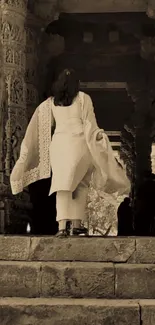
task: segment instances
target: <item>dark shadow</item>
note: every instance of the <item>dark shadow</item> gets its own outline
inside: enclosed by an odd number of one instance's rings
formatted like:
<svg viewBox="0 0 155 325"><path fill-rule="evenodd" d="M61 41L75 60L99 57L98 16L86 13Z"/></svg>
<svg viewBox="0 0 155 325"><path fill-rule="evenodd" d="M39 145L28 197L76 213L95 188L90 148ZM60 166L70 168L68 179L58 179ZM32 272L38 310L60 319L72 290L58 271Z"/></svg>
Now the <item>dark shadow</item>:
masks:
<svg viewBox="0 0 155 325"><path fill-rule="evenodd" d="M119 207L117 212L118 222L118 236L132 236L133 234L133 225L132 210L131 205L130 198L126 197L123 202L122 201Z"/></svg>
<svg viewBox="0 0 155 325"><path fill-rule="evenodd" d="M32 203L33 207L33 209L31 213L31 234L36 235L54 235L57 233L58 229L58 225L56 221L56 193L55 193L50 196L48 196L50 188L51 182L51 178L47 178L49 179L44 179L36 182L30 185L29 186L30 199Z"/></svg>
<svg viewBox="0 0 155 325"><path fill-rule="evenodd" d="M135 234L138 236L155 236L155 175L150 172L145 172L143 176L143 180L139 187L137 191L135 206L135 214L134 218L135 230Z"/></svg>

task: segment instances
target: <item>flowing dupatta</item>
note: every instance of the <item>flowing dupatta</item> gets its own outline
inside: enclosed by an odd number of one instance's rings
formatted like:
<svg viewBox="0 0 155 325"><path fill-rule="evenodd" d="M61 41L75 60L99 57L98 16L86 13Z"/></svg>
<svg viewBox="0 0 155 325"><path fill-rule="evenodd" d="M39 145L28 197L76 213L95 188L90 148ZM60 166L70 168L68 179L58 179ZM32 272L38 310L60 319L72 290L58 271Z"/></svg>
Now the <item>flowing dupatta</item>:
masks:
<svg viewBox="0 0 155 325"><path fill-rule="evenodd" d="M49 178L51 174L51 169L49 155L49 149L51 141L52 134L51 132L55 122L52 112L52 101L50 97L47 100L40 104L34 113L30 121L28 126L23 140L21 146L20 155L12 171L10 178L11 190L14 195L19 193L23 191L24 187L26 187L32 183L42 179Z"/></svg>
<svg viewBox="0 0 155 325"><path fill-rule="evenodd" d="M130 191L130 182L126 175L126 173L124 169L120 167L116 160L109 140L103 129L98 128L95 122L93 107L91 100L89 101L89 109L90 113L85 109L84 105L85 97L81 98L82 106L82 113L83 119L85 123L84 127L85 137L89 150L90 151L95 168L93 172L92 178L94 186L98 188L109 194L112 194L118 192L119 195L126 194L128 195ZM102 132L103 138L98 141L96 140L98 132ZM92 108L90 108L91 104Z"/></svg>
<svg viewBox="0 0 155 325"><path fill-rule="evenodd" d="M97 142L96 138L98 131L95 131L92 135L90 141L89 136L89 125L87 125L85 130L86 134L87 144L92 155L95 168L93 172L92 178L94 186L100 189L109 194L112 194L118 192L119 195L126 194L128 195L130 191L130 183L128 178L127 178L125 170L119 166L114 156L113 150L111 146L110 142L106 134L103 131L103 138Z"/></svg>

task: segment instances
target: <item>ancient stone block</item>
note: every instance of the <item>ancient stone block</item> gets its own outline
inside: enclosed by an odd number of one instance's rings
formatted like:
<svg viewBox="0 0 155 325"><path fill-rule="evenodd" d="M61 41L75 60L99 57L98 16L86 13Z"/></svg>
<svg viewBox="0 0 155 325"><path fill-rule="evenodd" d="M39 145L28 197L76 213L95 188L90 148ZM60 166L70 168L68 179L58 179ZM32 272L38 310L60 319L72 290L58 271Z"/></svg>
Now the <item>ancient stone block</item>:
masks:
<svg viewBox="0 0 155 325"><path fill-rule="evenodd" d="M61 297L79 297L104 298L110 298L114 297L114 269L111 263L106 264L102 263L74 263L56 263L47 263L43 265L42 270L41 295L44 297L52 297L56 296Z"/></svg>
<svg viewBox="0 0 155 325"><path fill-rule="evenodd" d="M81 324L90 325L138 325L140 324L139 309L138 303L126 301L101 300L75 299L44 299L21 299L20 300L16 299L4 299L0 300L0 325L6 325L6 323L10 325L19 325L23 324L40 325L77 325ZM151 323L146 325L152 325Z"/></svg>
<svg viewBox="0 0 155 325"><path fill-rule="evenodd" d="M126 262L135 251L135 239L129 238L110 238L96 237L83 238L85 237L77 238L67 238L43 237L41 238L37 237L32 238L30 257L31 260L54 261L82 261L115 262Z"/></svg>
<svg viewBox="0 0 155 325"><path fill-rule="evenodd" d="M0 260L15 260L13 261L20 260L28 260L29 254L30 242L30 238L28 237L22 237L0 236Z"/></svg>
<svg viewBox="0 0 155 325"><path fill-rule="evenodd" d="M149 238L137 238L136 241L136 250L132 257L129 260L130 263L140 263L155 264L155 238L151 238L147 237Z"/></svg>
<svg viewBox="0 0 155 325"><path fill-rule="evenodd" d="M154 325L155 323L155 301L153 300L142 300L141 302L140 300L141 314L141 324L146 325Z"/></svg>
<svg viewBox="0 0 155 325"><path fill-rule="evenodd" d="M140 265L141 264L133 265L129 265L126 264L122 265L115 265L115 275L116 273L115 282L115 293L117 298L138 299L155 299L155 265L146 265L148 264Z"/></svg>
<svg viewBox="0 0 155 325"><path fill-rule="evenodd" d="M0 297L37 297L39 296L40 288L40 263L35 264L30 263L16 262L0 262Z"/></svg>

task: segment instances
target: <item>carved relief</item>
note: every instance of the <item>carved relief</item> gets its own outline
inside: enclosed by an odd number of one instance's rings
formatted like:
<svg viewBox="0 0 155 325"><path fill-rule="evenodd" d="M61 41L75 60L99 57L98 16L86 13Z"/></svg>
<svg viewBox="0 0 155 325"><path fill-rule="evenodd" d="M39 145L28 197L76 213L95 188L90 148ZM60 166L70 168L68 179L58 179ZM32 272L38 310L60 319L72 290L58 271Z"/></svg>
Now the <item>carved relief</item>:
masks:
<svg viewBox="0 0 155 325"><path fill-rule="evenodd" d="M28 0L1 0L1 4L4 8L5 6L8 7L12 7L16 10L20 10L19 9L23 12L26 11L27 7L27 4Z"/></svg>
<svg viewBox="0 0 155 325"><path fill-rule="evenodd" d="M2 26L2 36L3 40L9 40L10 36L11 29L11 25L7 22L4 22Z"/></svg>
<svg viewBox="0 0 155 325"><path fill-rule="evenodd" d="M5 172L6 176L9 176L10 175L11 163L11 122L9 118L6 123L5 130L5 135L4 144L6 153L5 160Z"/></svg>
<svg viewBox="0 0 155 325"><path fill-rule="evenodd" d="M15 51L14 56L14 64L19 65L20 65L21 61L20 57L20 53L17 51Z"/></svg>
<svg viewBox="0 0 155 325"><path fill-rule="evenodd" d="M24 92L23 83L22 79L18 78L16 78L11 80L11 86L10 99L12 103L20 105L21 104L23 104L24 100Z"/></svg>
<svg viewBox="0 0 155 325"><path fill-rule="evenodd" d="M19 21L19 25L16 25L14 22L13 24L7 21L4 21L2 24L2 39L4 42L9 41L9 42L13 41L20 42L22 47L24 46L25 42L25 31L24 26L21 26Z"/></svg>
<svg viewBox="0 0 155 325"><path fill-rule="evenodd" d="M10 173L15 163L19 156L20 146L27 124L27 116L25 94L26 90L24 78L25 78L26 59L25 55L26 43L26 38L25 23L27 8L27 0L2 0L1 3L2 17L1 34L1 38L3 46L4 63L4 67L6 82L6 86L8 93L8 97L7 118L5 116L3 144L3 153L4 161L3 159L4 176L5 182L9 182ZM6 194L4 207L5 215L5 223L12 223L11 220L12 215L17 213L12 208L12 195L9 200L8 194ZM23 209L22 214L25 208L24 202L21 202Z"/></svg>
<svg viewBox="0 0 155 325"><path fill-rule="evenodd" d="M26 56L24 51L24 54L21 50L21 65L25 70L26 64Z"/></svg>
<svg viewBox="0 0 155 325"><path fill-rule="evenodd" d="M13 64L14 59L13 50L11 48L7 48L9 49L6 49L5 62L8 63Z"/></svg>
<svg viewBox="0 0 155 325"><path fill-rule="evenodd" d="M22 129L20 125L17 125L15 128L14 132L13 132L11 137L12 151L11 168L13 168L14 164L15 164L19 157L20 152L21 138L21 131Z"/></svg>
<svg viewBox="0 0 155 325"><path fill-rule="evenodd" d="M21 50L10 48L12 47L6 47L4 50L4 60L5 58L4 62L7 64L11 65L15 65L19 67L20 69L25 63L25 57L24 53L23 56Z"/></svg>
<svg viewBox="0 0 155 325"><path fill-rule="evenodd" d="M7 118L8 118L7 113L7 93L5 85L5 78L3 74L3 72L0 79L1 83L1 85L0 89L1 93L0 100L0 109L1 107L0 114L0 169L3 170L4 168L4 162L5 152L4 148L3 143L5 137L5 133L4 128Z"/></svg>
<svg viewBox="0 0 155 325"><path fill-rule="evenodd" d="M26 43L27 41L26 48L26 65L25 76L26 88L25 93L27 108L28 118L29 116L29 112L32 111L32 107L33 107L33 111L38 104L38 93L36 87L38 86L36 86L38 82L38 61L39 61L38 57L39 47L39 43L41 35L40 28L34 24L34 26L33 27L30 19L29 21L29 15L28 17L26 29Z"/></svg>

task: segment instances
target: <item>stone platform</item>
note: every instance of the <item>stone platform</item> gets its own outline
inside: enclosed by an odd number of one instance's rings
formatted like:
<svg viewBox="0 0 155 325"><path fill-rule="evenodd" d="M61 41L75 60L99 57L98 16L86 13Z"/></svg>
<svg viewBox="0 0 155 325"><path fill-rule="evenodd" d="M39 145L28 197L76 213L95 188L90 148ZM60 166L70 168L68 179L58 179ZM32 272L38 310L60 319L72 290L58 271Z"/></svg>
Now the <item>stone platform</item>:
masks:
<svg viewBox="0 0 155 325"><path fill-rule="evenodd" d="M14 236L0 236L0 260L9 261L70 261L93 262L103 262L137 264L155 264L155 238L147 237L142 238L142 237L137 238L133 237L126 238L120 237L87 237L60 238L52 237L40 237L20 236L22 237Z"/></svg>
<svg viewBox="0 0 155 325"><path fill-rule="evenodd" d="M25 236L21 237L11 236L0 236L0 325L21 325L25 324L38 325L57 325L61 324L66 325L77 325L81 322L86 325L155 325L155 238L127 238L111 237L107 238L99 237L60 238L52 237L33 237Z"/></svg>

